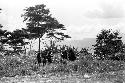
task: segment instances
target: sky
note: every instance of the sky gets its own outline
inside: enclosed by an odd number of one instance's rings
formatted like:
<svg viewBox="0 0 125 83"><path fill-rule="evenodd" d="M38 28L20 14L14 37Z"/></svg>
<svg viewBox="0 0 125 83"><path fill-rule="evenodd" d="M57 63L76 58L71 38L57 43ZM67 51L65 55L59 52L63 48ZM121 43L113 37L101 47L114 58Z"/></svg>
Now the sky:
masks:
<svg viewBox="0 0 125 83"><path fill-rule="evenodd" d="M119 30L122 34L124 37L125 29L125 0L0 0L0 7L2 10L0 14L0 25L1 23L4 27L2 28L12 31L16 29L25 28L25 23L23 23L23 19L20 14L24 14L23 8L24 9L27 7L34 6L40 4L45 4L47 9L48 8L50 9L50 13L61 23L64 24L67 30L64 32L69 35L70 35L72 40L81 40L85 38L95 38L98 33L103 29L108 29Z"/></svg>

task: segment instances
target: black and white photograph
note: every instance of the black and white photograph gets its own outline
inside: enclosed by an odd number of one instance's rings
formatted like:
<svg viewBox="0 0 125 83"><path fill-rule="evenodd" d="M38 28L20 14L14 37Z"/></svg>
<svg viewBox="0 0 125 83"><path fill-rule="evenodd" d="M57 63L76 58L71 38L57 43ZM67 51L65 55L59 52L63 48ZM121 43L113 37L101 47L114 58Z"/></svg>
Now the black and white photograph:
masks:
<svg viewBox="0 0 125 83"><path fill-rule="evenodd" d="M0 0L0 83L125 83L125 0Z"/></svg>

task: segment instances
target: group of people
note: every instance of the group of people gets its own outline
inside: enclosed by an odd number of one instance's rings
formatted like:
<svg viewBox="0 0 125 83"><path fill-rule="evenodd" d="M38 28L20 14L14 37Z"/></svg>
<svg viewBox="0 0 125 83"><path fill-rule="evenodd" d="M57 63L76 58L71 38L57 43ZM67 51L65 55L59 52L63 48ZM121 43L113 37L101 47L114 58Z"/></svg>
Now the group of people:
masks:
<svg viewBox="0 0 125 83"><path fill-rule="evenodd" d="M44 65L45 67L46 63L52 63L52 51L50 50L46 50L42 52L37 54L37 61L40 67L41 62L42 64L43 62L43 67ZM73 50L71 49L69 50L67 50L61 51L61 55L62 59L66 59L72 61L76 60L76 56Z"/></svg>
<svg viewBox="0 0 125 83"><path fill-rule="evenodd" d="M70 61L72 61L76 60L76 56L75 52L71 49L67 50L62 51L61 57L64 59L66 59Z"/></svg>
<svg viewBox="0 0 125 83"><path fill-rule="evenodd" d="M45 67L46 63L52 63L52 59L51 58L52 56L51 55L52 51L46 51L42 52L40 54L40 51L37 55L37 61L40 67L41 62L42 64L43 62L43 67L44 65Z"/></svg>

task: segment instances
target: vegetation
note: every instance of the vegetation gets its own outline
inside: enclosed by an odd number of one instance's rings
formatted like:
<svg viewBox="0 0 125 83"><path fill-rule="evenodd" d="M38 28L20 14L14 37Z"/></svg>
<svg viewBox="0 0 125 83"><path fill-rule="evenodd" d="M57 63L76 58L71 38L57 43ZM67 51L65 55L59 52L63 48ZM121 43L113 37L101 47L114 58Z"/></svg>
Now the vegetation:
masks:
<svg viewBox="0 0 125 83"><path fill-rule="evenodd" d="M91 54L87 48L82 48L79 52L77 48L69 46L64 45L62 46L56 45L56 42L58 42L58 40L63 40L66 38L70 38L70 36L69 35L65 35L61 30L66 30L63 24L60 24L50 13L49 9L46 9L44 4L40 5L37 5L33 7L29 7L25 9L25 13L22 16L24 17L24 21L26 22L27 27L26 29L22 28L21 30L18 29L11 32L2 29L1 25L0 32L0 44L1 42L0 49L0 74L1 78L5 76L6 77L14 77L17 75L21 76L25 76L29 75L31 76L35 74L45 75L53 75L74 74L78 74L83 76L85 73L94 74L99 74L113 72L123 70L125 70L125 61L124 63L125 57L125 49L124 51L125 46L122 41L122 37L119 36L120 32L116 31L112 31L111 29L107 30L103 29L99 35L98 33L96 40L96 44L92 46L94 46L94 52L95 53ZM26 55L26 52L21 52L26 50L26 45L30 43L30 40L35 39L39 38L39 51L32 51L35 52L32 56L28 56L31 54ZM46 44L46 48L44 50L40 50L40 40L43 36L44 35L50 39L50 45ZM7 49L5 53L4 45L7 44L13 48L13 50L11 51ZM38 57L37 56L38 52L39 53L43 55ZM40 58L40 63L36 60ZM27 38L28 42L25 41ZM42 63L43 65L40 64Z"/></svg>
<svg viewBox="0 0 125 83"><path fill-rule="evenodd" d="M30 37L31 39L36 38L34 39L39 38L39 53L40 51L40 39L46 32L47 37L51 38L54 37L54 38L63 40L65 38L70 38L70 36L64 34L64 33L56 31L59 30L66 30L63 24L60 24L53 16L52 18L52 13L51 15L49 9L45 8L47 6L43 4L40 5L35 5L34 7L30 7L25 9L25 13L21 16L24 17L24 21L26 21L27 28L26 31L27 31L31 34L28 35L32 35ZM55 35L59 35L61 36L60 38Z"/></svg>
<svg viewBox="0 0 125 83"><path fill-rule="evenodd" d="M100 34L98 34L96 40L96 44L94 45L95 49L94 47L95 52L93 53L95 53L97 58L101 60L105 60L103 59L108 60L120 60L120 59L124 60L124 56L116 56L116 53L123 53L123 43L121 39L122 37L119 36L120 33L117 31L112 31L111 29L107 30L103 29L105 30L102 30Z"/></svg>
<svg viewBox="0 0 125 83"><path fill-rule="evenodd" d="M9 44L14 50L14 52L21 51L22 47L26 45L27 44L29 43L27 42L26 42L23 40L27 38L28 40L29 37L27 33L23 30L20 30L18 29L12 32L10 32L10 35L9 33L7 44Z"/></svg>

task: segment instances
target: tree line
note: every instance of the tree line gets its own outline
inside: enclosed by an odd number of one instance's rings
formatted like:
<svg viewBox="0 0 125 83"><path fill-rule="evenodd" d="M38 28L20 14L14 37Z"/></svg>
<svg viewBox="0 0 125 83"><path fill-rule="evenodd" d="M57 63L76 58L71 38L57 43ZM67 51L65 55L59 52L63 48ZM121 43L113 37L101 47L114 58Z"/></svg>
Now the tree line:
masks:
<svg viewBox="0 0 125 83"><path fill-rule="evenodd" d="M20 16L23 17L27 27L26 28L18 29L17 29L12 32L8 32L10 31L0 29L0 32L1 36L0 34L1 40L0 38L1 45L5 44L9 44L14 50L14 52L15 52L19 51L22 47L20 46L26 47L24 46L28 44L31 42L26 42L25 39L31 40L34 39L39 39L39 54L40 52L40 45L41 47L40 42L41 38L45 35L46 35L46 37L51 39L55 39L59 41L64 40L64 38L71 38L70 36L65 34L60 31L65 30L66 30L65 26L59 22L56 18L54 18L50 12L50 10L46 8L46 5L42 4L40 5L36 5L33 7L29 7L25 9L24 10L25 13Z"/></svg>

